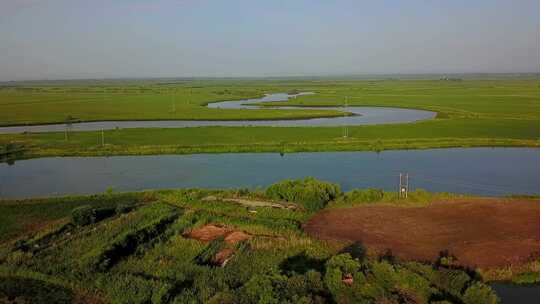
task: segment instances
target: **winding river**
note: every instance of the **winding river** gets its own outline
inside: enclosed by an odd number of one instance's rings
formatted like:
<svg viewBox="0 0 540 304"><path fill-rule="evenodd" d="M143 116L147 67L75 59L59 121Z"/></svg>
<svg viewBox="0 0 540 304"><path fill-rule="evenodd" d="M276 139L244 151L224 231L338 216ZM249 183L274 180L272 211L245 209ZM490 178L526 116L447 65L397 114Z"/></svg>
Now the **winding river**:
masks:
<svg viewBox="0 0 540 304"><path fill-rule="evenodd" d="M106 121L73 123L70 127L70 131L86 131L134 128L177 128L211 126L277 126L286 127L295 126L299 127L318 126L362 125L392 123L405 123L434 118L436 114L435 112L414 109L379 107L308 107L311 109L338 110L351 113L354 115L340 117L320 118L289 120L236 120L230 121L208 120L158 120L136 121ZM269 94L261 98L248 99L236 101L229 101L217 102L208 104L208 108L231 109L254 109L261 108L253 104L276 101L285 101L300 95L313 94L311 93L302 93L295 95L281 93ZM28 132L64 132L66 124L47 124L43 125L0 127L0 134L8 134ZM282 109L295 109L299 111L307 108L303 107L272 107Z"/></svg>

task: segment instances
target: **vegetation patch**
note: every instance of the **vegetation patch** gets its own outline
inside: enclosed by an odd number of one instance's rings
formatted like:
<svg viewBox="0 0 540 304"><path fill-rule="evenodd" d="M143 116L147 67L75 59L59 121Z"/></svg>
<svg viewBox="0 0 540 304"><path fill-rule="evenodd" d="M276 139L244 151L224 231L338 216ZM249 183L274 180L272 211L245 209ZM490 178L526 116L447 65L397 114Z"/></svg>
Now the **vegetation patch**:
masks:
<svg viewBox="0 0 540 304"><path fill-rule="evenodd" d="M47 282L39 280L14 276L0 276L0 303L26 303L47 304L51 303L66 304L71 304L74 296L72 291L63 287Z"/></svg>
<svg viewBox="0 0 540 304"><path fill-rule="evenodd" d="M287 180L276 183L270 186L266 190L266 195L271 199L282 201L297 203L309 211L313 212L322 209L331 201L338 197L342 193L338 184L319 181L313 178L307 178L302 180Z"/></svg>
<svg viewBox="0 0 540 304"><path fill-rule="evenodd" d="M137 229L132 230L117 236L112 242L99 248L96 248L81 258L89 265L89 268L100 271L104 271L108 269L118 262L118 260L125 256L129 255L136 251L138 247L146 243L159 236L164 232L168 225L172 223L179 215L173 211L170 213L166 213L161 216L154 219L143 225Z"/></svg>
<svg viewBox="0 0 540 304"><path fill-rule="evenodd" d="M491 304L499 302L492 289L481 280L486 272L483 267L479 272L465 263L468 257L459 251L442 252L434 261L404 258L400 247L385 246L381 251L373 250L373 244L356 230L354 236L361 236L361 242L319 240L306 234L302 227L314 213L306 208L290 209L243 205L233 201L222 201L226 197L264 198L266 191L183 189L126 194L109 193L94 200L88 197L1 202L0 207L16 205L32 211L43 206L63 215L57 224L35 233L19 236L18 241L0 241L0 278L15 278L9 284L0 279L0 300L23 300L29 302L36 294L50 303L61 303L65 295L68 302L102 300L106 303L314 303L426 303ZM407 230L418 225L396 226L400 219L409 219L409 212L428 209L429 213L423 218L438 221L430 206L444 214L481 215L483 208L505 204L523 212L517 215L503 208L503 212L490 212L504 216L519 217L525 227L537 227L529 223L539 205L510 199L500 203L489 201L423 203L428 198L440 197L434 194L419 194L416 199L398 208L389 194L371 190L357 190L348 195L339 193L327 207L340 200L350 205L361 199L360 206L353 208L326 208L313 218L336 212L343 212L348 218L340 218L339 231L357 227L357 210L384 208L383 212L371 215L361 223L374 222L375 228L368 227L367 232L380 232L376 229L394 229L392 235L407 233L406 245L424 239ZM106 216L88 225L71 224L71 211L77 206L90 205L98 215L105 208ZM518 270L523 281L531 282L540 268L531 260L528 265ZM47 289L58 301L29 285L35 282L48 284ZM335 231L335 221L324 222L324 231ZM491 228L489 233L508 233L504 227ZM479 217L474 217L474 225L483 224ZM467 228L466 221L457 221L461 228ZM326 193L332 187L316 187ZM389 220L382 216L400 214ZM7 207L4 212L19 212ZM204 200L213 195L217 200ZM32 278L32 283L19 281ZM523 234L531 235L531 231L523 230ZM448 221L457 222L452 216ZM306 226L309 233L310 220ZM430 241L439 240L431 236Z"/></svg>
<svg viewBox="0 0 540 304"><path fill-rule="evenodd" d="M24 86L0 89L0 121L5 125L22 125L40 123L66 123L66 129L74 121L171 119L176 120L256 120L304 118L343 115L337 111L306 109L301 110L271 109L272 105L306 107L343 106L346 97L350 106L378 106L423 109L437 112L437 118L414 123L354 126L349 127L348 137L344 139L342 127L207 127L201 128L109 130L105 132L106 145L101 145L101 131L69 132L66 140L66 133L0 134L0 146L15 145L22 153L15 158L74 155L86 156L247 152L265 152L288 153L303 151L379 151L397 149L416 149L462 147L503 147L507 146L540 147L540 91L538 79L516 78L508 79L468 79L458 82L442 82L438 80L382 80L374 81L352 80L322 80L315 83L307 80L285 81L240 81L228 82L204 81L195 85L189 81L168 86L144 84L89 86ZM274 92L288 92L297 90L315 92L315 95L306 95L284 102L263 103L270 108L255 110L237 109L219 110L205 107L209 102L257 97Z"/></svg>

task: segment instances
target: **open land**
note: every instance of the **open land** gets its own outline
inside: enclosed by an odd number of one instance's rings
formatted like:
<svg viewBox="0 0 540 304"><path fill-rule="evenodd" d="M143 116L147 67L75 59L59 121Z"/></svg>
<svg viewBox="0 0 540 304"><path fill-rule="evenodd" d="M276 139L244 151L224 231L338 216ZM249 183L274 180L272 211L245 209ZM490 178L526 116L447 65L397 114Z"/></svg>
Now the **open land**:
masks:
<svg viewBox="0 0 540 304"><path fill-rule="evenodd" d="M429 260L434 261L442 250L447 250L456 256L462 265L485 268L524 264L531 261L540 251L540 200L506 199L475 199L471 198L437 202L421 207L405 207L380 205L328 210L317 214L306 223L305 228L308 233L326 240L339 240L360 241L369 247L382 251L389 249L399 257L412 260Z"/></svg>
<svg viewBox="0 0 540 304"><path fill-rule="evenodd" d="M342 127L210 127L163 129L126 129L105 131L105 146L101 140L101 131L71 132L66 142L64 132L31 134L0 135L0 144L13 143L25 151L23 158L62 155L117 155L248 152L348 151L486 146L540 147L540 80L532 78L463 79L459 81L437 80L324 80L206 81L165 84L154 84L35 86L25 85L0 87L0 121L2 125L17 125L47 123L61 123L69 119L76 121L171 119L185 120L287 119L341 115L337 111L268 109L250 110L209 109L205 105L210 102L241 99L260 96L266 93L311 91L317 94L301 96L287 102L271 102L263 105L332 106L343 105L346 97L350 106L381 106L423 109L437 112L437 118L414 123L355 126L349 127L349 138L342 138Z"/></svg>

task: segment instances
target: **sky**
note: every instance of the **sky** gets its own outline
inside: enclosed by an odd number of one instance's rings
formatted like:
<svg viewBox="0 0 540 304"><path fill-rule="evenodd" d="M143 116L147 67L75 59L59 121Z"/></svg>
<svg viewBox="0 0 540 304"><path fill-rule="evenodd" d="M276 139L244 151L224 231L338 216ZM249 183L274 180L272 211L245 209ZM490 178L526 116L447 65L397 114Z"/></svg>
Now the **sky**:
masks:
<svg viewBox="0 0 540 304"><path fill-rule="evenodd" d="M249 77L325 75L439 73L503 73L540 72L540 0L244 0L0 0L0 81L21 80L96 78L193 77Z"/></svg>

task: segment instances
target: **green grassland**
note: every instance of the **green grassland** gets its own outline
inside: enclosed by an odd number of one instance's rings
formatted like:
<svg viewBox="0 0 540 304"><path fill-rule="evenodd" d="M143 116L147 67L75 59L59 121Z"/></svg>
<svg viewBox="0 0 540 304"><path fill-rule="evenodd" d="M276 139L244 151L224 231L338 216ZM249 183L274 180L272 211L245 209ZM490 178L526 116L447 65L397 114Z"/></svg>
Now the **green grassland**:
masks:
<svg viewBox="0 0 540 304"><path fill-rule="evenodd" d="M211 102L262 97L265 92L273 92L273 87L266 90L255 87L248 87L232 88L227 86L215 87L210 85L202 87L180 86L165 86L161 85L145 86L132 85L128 86L36 87L0 87L0 125L18 125L62 123L67 120L78 121L142 120L232 120L283 119L304 118L342 115L338 112L314 110L308 111L282 110L224 110L207 108L206 105Z"/></svg>
<svg viewBox="0 0 540 304"><path fill-rule="evenodd" d="M0 300L22 301L34 303L412 303L497 303L497 297L475 270L460 267L449 256L442 256L436 264L400 261L390 253L379 254L366 249L361 244L327 243L311 238L302 231L302 223L331 200L337 200L333 208L349 205L353 196L372 203L384 196L384 203L395 202L391 194L371 191L342 196L338 186L309 180L276 184L263 192L250 192L246 190L207 190L195 189L150 191L138 193L108 193L100 195L0 202L2 230L0 237ZM249 239L236 243L227 243L221 237L207 243L188 237L187 233L208 224L221 225L250 235ZM277 198L294 201L296 209L245 206L224 201L230 197L265 199ZM408 205L426 204L431 199L450 195L420 192L411 196ZM13 220L5 226L4 217L23 218L21 208L28 214L34 214L33 221L41 223L39 228ZM224 265L216 265L211 258L223 250L233 250L232 258ZM84 205L88 221L82 222L72 209ZM314 199L322 204L313 205Z"/></svg>
<svg viewBox="0 0 540 304"><path fill-rule="evenodd" d="M406 107L437 111L436 119L413 123L358 126L349 126L349 138L342 139L342 127L212 127L166 129L126 129L105 132L105 146L101 145L101 132L72 132L66 142L64 133L0 135L0 144L17 143L26 149L26 157L57 155L125 155L175 153L335 151L346 150L370 150L488 146L515 146L536 147L540 145L540 80L507 78L490 80L468 79L457 81L429 80L381 80L377 81L357 80L340 80L242 81L226 82L212 81L164 86L160 85L107 87L104 93L100 93L103 87L6 87L0 91L0 120L3 125L45 122L62 122L69 116L79 120L142 119L277 119L334 115L338 112L266 109L258 110L231 110L209 109L203 106L212 101L260 96L264 93L277 92L310 91L317 93L285 102L264 103L264 105L334 106L344 104L346 98L349 105ZM172 101L176 95L176 112L172 113Z"/></svg>
<svg viewBox="0 0 540 304"><path fill-rule="evenodd" d="M349 127L349 138L342 138L342 127L310 127L306 128L286 127L211 127L168 129L132 129L104 131L105 145L101 145L102 137L101 132L75 132L70 134L67 142L64 133L51 133L8 135L0 135L0 142L13 142L25 149L22 157L63 156L89 156L204 153L245 152L281 152L285 153L307 151L379 151L393 149L414 149L460 147L508 147L512 146L529 147L540 147L540 121L529 121L513 120L509 126L507 122L496 120L471 120L463 119L455 120L445 119L406 124L396 124Z"/></svg>

